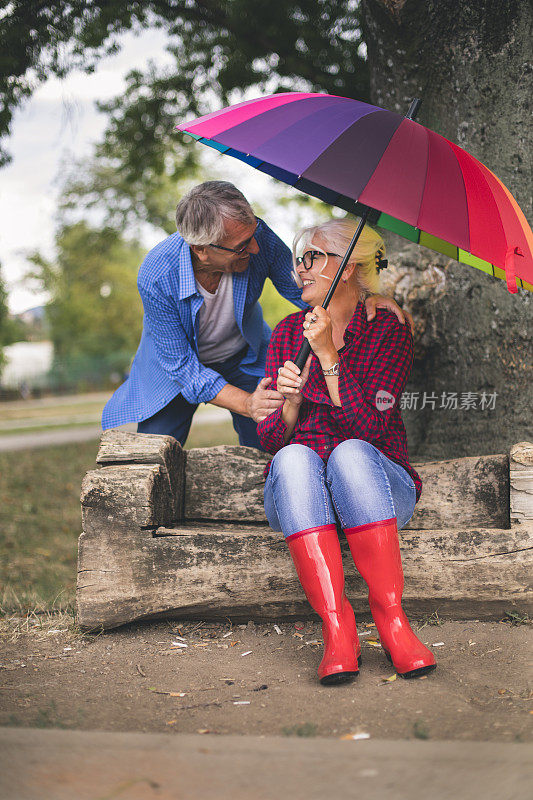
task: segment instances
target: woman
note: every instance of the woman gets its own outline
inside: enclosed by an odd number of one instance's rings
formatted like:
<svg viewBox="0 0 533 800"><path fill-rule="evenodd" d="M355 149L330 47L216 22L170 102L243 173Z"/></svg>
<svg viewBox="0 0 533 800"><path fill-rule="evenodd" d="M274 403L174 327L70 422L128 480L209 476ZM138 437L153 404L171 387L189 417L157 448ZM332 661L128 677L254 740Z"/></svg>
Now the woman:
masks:
<svg viewBox="0 0 533 800"><path fill-rule="evenodd" d="M302 298L313 310L298 312L281 321L272 333L267 356L266 375L273 378L286 402L257 426L262 446L273 455L265 487L265 511L272 529L283 532L307 598L323 620L324 656L317 672L322 683L339 683L357 676L361 653L353 610L344 593L344 577L336 521L342 524L356 567L369 587L369 604L383 648L400 676L409 677L421 675L436 667L433 654L415 636L401 607L403 577L397 530L409 522L421 492L421 478L409 464L405 429L400 416L400 397L409 375L414 351L410 326L400 324L394 315L379 310L371 323L365 318L364 292L378 290L377 267L384 253L384 242L374 230L365 226L327 311L320 306L356 229L356 221L335 220L304 230L295 239L293 250L295 279L302 288ZM301 373L292 360L306 337L313 351Z"/></svg>

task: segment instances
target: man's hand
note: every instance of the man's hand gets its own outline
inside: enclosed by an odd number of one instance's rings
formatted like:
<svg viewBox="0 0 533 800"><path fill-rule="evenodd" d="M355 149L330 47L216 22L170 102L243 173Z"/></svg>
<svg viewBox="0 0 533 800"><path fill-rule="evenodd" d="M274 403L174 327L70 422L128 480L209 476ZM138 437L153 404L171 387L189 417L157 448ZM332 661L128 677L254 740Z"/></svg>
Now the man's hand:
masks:
<svg viewBox="0 0 533 800"><path fill-rule="evenodd" d="M414 322L412 316L407 312L402 310L392 298L379 295L374 295L369 297L365 301L365 306L367 313L367 320L370 321L375 317L375 312L377 307L386 308L396 314L397 317L401 324L405 324L406 319L414 337L415 331Z"/></svg>
<svg viewBox="0 0 533 800"><path fill-rule="evenodd" d="M249 415L255 422L259 422L263 420L271 414L283 404L285 398L279 392L266 388L273 382L271 377L262 378L256 389L247 399L246 404Z"/></svg>

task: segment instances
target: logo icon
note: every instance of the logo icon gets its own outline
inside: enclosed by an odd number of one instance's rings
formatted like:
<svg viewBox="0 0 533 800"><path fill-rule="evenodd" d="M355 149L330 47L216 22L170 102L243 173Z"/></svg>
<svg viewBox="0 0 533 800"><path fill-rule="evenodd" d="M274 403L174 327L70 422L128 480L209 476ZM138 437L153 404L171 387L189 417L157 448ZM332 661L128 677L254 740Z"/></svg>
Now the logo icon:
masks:
<svg viewBox="0 0 533 800"><path fill-rule="evenodd" d="M384 390L380 390L376 392L375 403L376 408L380 411L385 411L388 409L393 407L395 403L395 396Z"/></svg>

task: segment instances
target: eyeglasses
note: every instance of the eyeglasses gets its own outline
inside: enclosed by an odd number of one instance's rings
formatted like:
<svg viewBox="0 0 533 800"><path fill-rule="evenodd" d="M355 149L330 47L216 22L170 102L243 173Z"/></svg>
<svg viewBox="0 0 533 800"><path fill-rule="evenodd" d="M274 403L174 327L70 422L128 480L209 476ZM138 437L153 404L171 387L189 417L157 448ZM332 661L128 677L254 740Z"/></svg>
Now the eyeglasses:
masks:
<svg viewBox="0 0 533 800"><path fill-rule="evenodd" d="M245 252L251 243L255 236L257 228L257 222L256 227L252 236L247 239L244 245L238 249L226 247L210 243L208 246L225 251L233 253L239 255Z"/></svg>
<svg viewBox="0 0 533 800"><path fill-rule="evenodd" d="M320 257L329 256L337 257L341 257L340 255L335 253L316 250L308 250L303 255L296 258L296 266L303 264L305 270L309 270L313 265L314 261Z"/></svg>

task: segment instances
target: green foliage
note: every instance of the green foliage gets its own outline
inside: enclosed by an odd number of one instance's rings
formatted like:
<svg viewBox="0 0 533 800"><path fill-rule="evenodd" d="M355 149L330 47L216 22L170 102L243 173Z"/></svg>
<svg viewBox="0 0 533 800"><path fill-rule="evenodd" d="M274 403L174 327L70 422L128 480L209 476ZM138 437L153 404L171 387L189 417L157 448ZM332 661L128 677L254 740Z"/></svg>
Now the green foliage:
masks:
<svg viewBox="0 0 533 800"><path fill-rule="evenodd" d="M525 625L530 625L532 621L528 613L524 611L524 612L517 611L507 610L504 617L502 621L510 624L514 626Z"/></svg>
<svg viewBox="0 0 533 800"><path fill-rule="evenodd" d="M37 252L31 258L35 269L32 277L38 281L40 288L50 293L52 297L46 308L56 361L84 357L98 359L109 353L134 353L138 344L142 328L142 305L136 288L136 277L144 252L136 241L125 241L119 233L111 228L93 229L85 221L62 227L56 240L58 254L55 263L49 263Z"/></svg>
<svg viewBox="0 0 533 800"><path fill-rule="evenodd" d="M136 146L129 150L130 166L136 163L138 176L169 152L168 142L176 119L212 110L212 105L227 102L232 91L251 87L270 92L300 89L326 92L369 100L369 77L366 62L360 52L362 36L359 24L357 0L300 0L296 5L277 0L262 4L248 0L157 0L141 1L73 0L43 4L34 0L0 0L1 31L0 36L0 96L4 105L0 117L0 136L9 132L14 108L51 74L63 76L75 68L91 72L100 58L119 49L119 36L122 32L158 26L164 28L169 38L168 50L175 57L175 66L160 73L150 64L145 74L137 71L130 75L126 93L112 102L101 106L112 116L111 136L118 132L126 147L132 136ZM6 151L1 151L0 165L10 159Z"/></svg>
<svg viewBox="0 0 533 800"><path fill-rule="evenodd" d="M288 315L294 313L299 309L279 294L271 281L267 279L259 301L262 307L264 319L273 330L279 321Z"/></svg>
<svg viewBox="0 0 533 800"><path fill-rule="evenodd" d="M200 149L191 147L173 133L178 108L174 91L168 81L160 80L150 71L149 90L144 82L147 77L136 71L129 74L125 94L118 100L99 107L108 114L109 122L104 140L97 145L92 160L72 165L64 182L60 204L60 214L64 217L69 214L78 215L96 208L103 213L104 224L119 229L135 229L139 222L148 223L170 234L175 231L174 211L177 199L195 184L205 179L198 162Z"/></svg>
<svg viewBox="0 0 533 800"><path fill-rule="evenodd" d="M8 316L7 293L1 274L0 275L0 374L5 362L5 357L3 353L3 347L9 342L5 341L8 337L7 331L8 325Z"/></svg>
<svg viewBox="0 0 533 800"><path fill-rule="evenodd" d="M420 720L416 720L413 726L413 731L414 737L418 739L425 740L429 739L430 737L428 730L424 722Z"/></svg>
<svg viewBox="0 0 533 800"><path fill-rule="evenodd" d="M81 479L87 470L93 469L98 445L97 440L93 441L39 449L21 451L20 458L14 459L11 452L0 453L0 583L2 587L1 603L3 611L36 607L63 608L74 601L74 590L77 538L81 531L79 496Z"/></svg>
<svg viewBox="0 0 533 800"><path fill-rule="evenodd" d="M177 121L231 101L233 92L252 88L260 93L304 89L369 99L368 69L360 50L362 41L356 0L301 0L296 6L277 0L266 4L243 0L154 0L150 2L114 2L75 0L43 4L30 0L0 1L1 30L0 35L0 96L4 102L0 118L0 136L9 132L13 109L50 75L64 76L72 70L92 71L100 58L119 49L121 33L159 26L165 30L174 64L161 70L149 61L145 71L134 70L126 77L126 89L119 97L98 106L108 117L108 128L91 161L73 165L67 172L60 208L62 224L74 222L96 207L103 216L103 224L119 230L137 230L139 223L148 223L170 234L174 230L173 211L178 196L203 178L199 165L201 148L173 130ZM0 166L9 156L0 152Z"/></svg>
<svg viewBox="0 0 533 800"><path fill-rule="evenodd" d="M4 347L15 342L25 340L24 326L18 320L10 318L7 300L7 290L0 270L0 375L6 360L3 351Z"/></svg>
<svg viewBox="0 0 533 800"><path fill-rule="evenodd" d="M443 623L442 619L439 617L438 610L435 611L422 617L417 626L417 630L421 630L428 625L433 626L441 626Z"/></svg>
<svg viewBox="0 0 533 800"><path fill-rule="evenodd" d="M50 75L64 76L72 70L92 71L100 58L119 49L122 32L161 26L168 35L168 49L175 62L161 70L148 61L146 71L134 70L127 76L126 89L119 97L98 106L108 117L108 128L91 161L75 165L67 174L60 204L61 227L57 237L58 259L52 266L36 253L32 258L40 284L53 295L46 311L57 364L90 359L104 358L104 354L133 352L139 340L142 313L134 282L141 257L139 244L126 242L120 231L137 231L140 223L148 223L170 234L175 228L172 213L178 196L204 177L198 165L200 147L173 132L176 121L232 101L232 92L250 89L260 92L295 90L323 91L369 100L368 68L359 48L362 43L356 0L301 0L295 5L276 0L266 4L243 0L154 0L147 2L80 0L42 4L33 0L0 0L0 64L0 95L4 105L0 117L0 135L8 133L14 108ZM267 286L261 300L270 325L295 309ZM79 220L96 209L103 217L103 227L100 231ZM111 286L111 295L102 297L101 287ZM0 151L0 165L9 159L7 153Z"/></svg>
<svg viewBox="0 0 533 800"><path fill-rule="evenodd" d="M140 223L148 223L170 235L176 231L174 212L178 200L189 188L205 179L196 163L197 154L190 150L183 156L169 157L170 165L163 168L162 172L144 170L140 176L117 164L116 160L103 153L103 149L98 145L92 159L76 163L68 170L60 198L59 215L64 221L87 216L95 209L101 217L103 225L118 230L138 231Z"/></svg>

